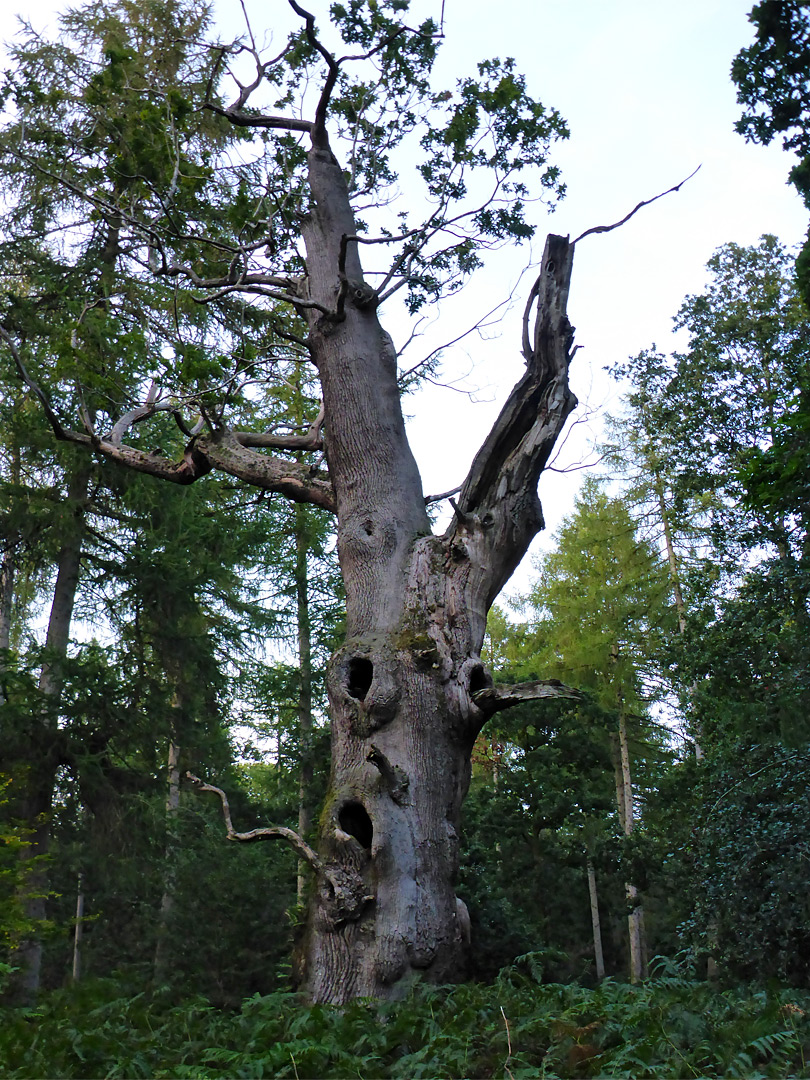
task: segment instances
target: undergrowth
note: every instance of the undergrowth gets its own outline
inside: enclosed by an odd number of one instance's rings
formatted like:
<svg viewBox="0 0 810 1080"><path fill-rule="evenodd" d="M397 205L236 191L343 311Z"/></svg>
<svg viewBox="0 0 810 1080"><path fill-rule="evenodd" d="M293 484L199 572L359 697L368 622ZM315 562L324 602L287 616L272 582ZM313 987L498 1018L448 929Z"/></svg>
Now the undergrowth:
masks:
<svg viewBox="0 0 810 1080"><path fill-rule="evenodd" d="M179 1002L161 994L124 996L115 982L94 982L51 994L37 1010L5 1010L0 1016L0 1074L5 1078L200 1078L393 1078L475 1078L660 1077L810 1077L810 994L776 987L720 989L673 974L634 987L608 979L592 990L576 984L537 984L527 964L506 970L492 985L467 984L440 988L420 986L399 1003L357 1002L343 1008L304 1006L294 994L278 993L246 1000L238 1012L219 1011L201 998Z"/></svg>

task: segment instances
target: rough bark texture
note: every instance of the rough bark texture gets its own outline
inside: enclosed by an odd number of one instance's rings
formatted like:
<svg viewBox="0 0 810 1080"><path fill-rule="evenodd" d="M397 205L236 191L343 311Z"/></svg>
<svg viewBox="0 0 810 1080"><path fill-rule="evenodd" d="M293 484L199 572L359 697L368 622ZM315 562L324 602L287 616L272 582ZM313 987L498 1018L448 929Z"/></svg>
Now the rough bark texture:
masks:
<svg viewBox="0 0 810 1080"><path fill-rule="evenodd" d="M573 253L565 237L549 237L536 293L540 305L535 335L527 350L527 367L475 461L459 497L455 519L444 536L431 536L418 471L406 439L396 379L396 358L391 340L378 323L372 291L364 283L356 243L344 244L345 273L339 273L341 239L356 232L343 176L324 139L317 139L310 155L311 214L305 224L308 298L333 311L345 295L343 318L328 319L310 310L310 347L320 375L326 416L325 440L338 517L338 551L346 589L347 623L345 644L331 660L327 681L332 717L332 765L330 789L320 823L319 854L332 875L319 875L304 948L304 982L312 999L339 1003L357 996L395 996L418 974L442 982L462 974L468 925L465 906L455 895L460 807L469 783L471 746L489 712L473 699L492 682L480 659L487 611L543 523L536 486L556 436L575 402L566 382L573 333L564 314Z"/></svg>
<svg viewBox="0 0 810 1080"><path fill-rule="evenodd" d="M312 827L313 737L312 697L313 675L311 645L311 625L309 599L308 548L304 507L295 507L295 539L296 555L295 574L299 675L298 712L298 733L300 749L298 831L300 837L307 838ZM302 859L298 866L297 887L298 904L304 904L308 879L307 865Z"/></svg>

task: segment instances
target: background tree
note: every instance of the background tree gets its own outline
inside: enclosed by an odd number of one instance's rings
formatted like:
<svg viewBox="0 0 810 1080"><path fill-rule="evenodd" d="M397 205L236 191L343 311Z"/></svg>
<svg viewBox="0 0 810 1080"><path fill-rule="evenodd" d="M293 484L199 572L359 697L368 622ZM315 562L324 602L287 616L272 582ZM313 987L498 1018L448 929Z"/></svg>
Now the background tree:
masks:
<svg viewBox="0 0 810 1080"><path fill-rule="evenodd" d="M699 770L679 767L666 781L657 804L681 809L658 819L662 858L683 883L680 891L703 899L682 910L681 918L701 951L716 954L729 972L751 971L747 956L785 956L782 935L798 916L781 891L749 908L743 897L753 895L751 881L741 893L734 875L753 859L775 869L776 849L760 832L764 818L799 859L800 840L790 808L782 804L769 777L778 775L785 791L793 785L788 764L807 742L807 534L800 499L808 480L801 435L808 343L808 319L790 256L774 237L764 237L756 247L725 246L710 260L708 289L685 300L676 322L689 332L689 350L667 357L648 351L630 362L624 372L630 376L628 453L636 469L635 491L654 515L659 478L665 478L674 548L683 572L684 632L669 647L668 677L706 757ZM749 853L731 855L722 814L714 809L720 789L734 805ZM766 802L756 810L742 795L755 787Z"/></svg>
<svg viewBox="0 0 810 1080"><path fill-rule="evenodd" d="M810 92L808 88L807 71L810 64L810 13L802 0L762 0L752 8L749 19L755 28L756 38L753 44L739 52L732 65L731 76L737 87L737 101L746 108L735 129L747 139L767 146L780 134L784 150L793 150L798 158L788 177L810 209ZM810 297L810 238L797 259L797 274L805 301Z"/></svg>
<svg viewBox="0 0 810 1080"><path fill-rule="evenodd" d="M604 494L595 482L588 480L577 499L575 512L560 529L558 548L542 559L538 581L528 599L539 615L535 632L543 642L549 667L580 688L588 690L605 713L614 774L618 820L629 849L639 816L639 779L633 777L632 756L655 759L664 749L649 716L649 707L661 694L656 668L656 654L672 620L671 583L665 568L651 544L639 539L625 504ZM636 982L645 975L647 961L642 907L637 880L638 865L626 881L631 979Z"/></svg>

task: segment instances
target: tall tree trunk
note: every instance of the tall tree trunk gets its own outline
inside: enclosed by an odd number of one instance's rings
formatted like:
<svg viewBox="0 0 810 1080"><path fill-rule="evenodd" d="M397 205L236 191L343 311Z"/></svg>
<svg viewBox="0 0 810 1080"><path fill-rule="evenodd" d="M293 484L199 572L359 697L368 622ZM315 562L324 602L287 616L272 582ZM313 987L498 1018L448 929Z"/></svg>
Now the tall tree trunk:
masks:
<svg viewBox="0 0 810 1080"><path fill-rule="evenodd" d="M12 533L3 537L3 545L2 562L0 562L0 650L9 650L11 642L13 607L18 554L17 550L19 541ZM16 444L10 448L11 465L10 470L10 482L16 486L20 484L20 451Z"/></svg>
<svg viewBox="0 0 810 1080"><path fill-rule="evenodd" d="M164 855L163 890L158 919L158 927L154 961L154 980L157 985L164 983L168 977L171 952L171 935L170 922L175 900L176 884L175 868L177 817L179 812L180 794L180 749L175 740L178 724L173 723L169 743L167 759L166 840ZM176 695L173 702L173 710L179 711L181 707Z"/></svg>
<svg viewBox="0 0 810 1080"><path fill-rule="evenodd" d="M8 650L10 646L15 577L15 563L13 551L9 550L4 554L0 570L0 650Z"/></svg>
<svg viewBox="0 0 810 1080"><path fill-rule="evenodd" d="M70 475L67 498L70 509L67 532L57 559L57 572L46 637L46 650L38 684L46 713L34 721L34 737L29 748L23 792L16 813L31 831L28 845L23 849L22 858L26 868L23 898L23 914L27 921L38 923L45 919L48 888L48 875L44 859L49 849L53 795L60 754L57 714L63 676L63 666L67 653L73 612L79 579L85 515L91 471L90 461L85 461ZM33 933L15 949L14 963L17 968L12 987L12 996L25 1003L32 1003L40 986L42 942L39 934Z"/></svg>
<svg viewBox="0 0 810 1080"><path fill-rule="evenodd" d="M81 978L81 945L83 926L85 899L84 888L84 876L80 871L77 880L77 894L74 927L73 959L72 964L72 982L77 983Z"/></svg>
<svg viewBox="0 0 810 1080"><path fill-rule="evenodd" d="M298 731L300 751L298 833L307 840L312 827L313 746L312 688L313 677L311 647L311 625L309 600L308 554L309 544L306 526L306 508L298 506L294 507L296 558L295 570L299 672L298 717ZM297 883L297 898L299 904L303 904L309 876L307 865L299 860Z"/></svg>
<svg viewBox="0 0 810 1080"><path fill-rule="evenodd" d="M663 481L658 471L653 470L654 488L658 502L664 534L665 548L673 589L673 593L678 621L679 635L684 636L686 631L686 613L681 583L680 570L675 550L670 518L665 498ZM701 761L704 755L699 721L695 720L693 732L693 738L696 760Z"/></svg>
<svg viewBox="0 0 810 1080"><path fill-rule="evenodd" d="M617 807L621 826L625 838L629 839L634 829L633 793L625 710L619 708L619 730L613 741L614 751L614 769L616 784ZM630 954L630 982L637 983L646 977L646 945L642 902L637 887L629 880L625 885L625 894L628 911L628 930Z"/></svg>
<svg viewBox="0 0 810 1080"><path fill-rule="evenodd" d="M596 974L598 981L604 979L605 973L601 929L595 868L592 859L587 857L587 875L589 892L591 920Z"/></svg>

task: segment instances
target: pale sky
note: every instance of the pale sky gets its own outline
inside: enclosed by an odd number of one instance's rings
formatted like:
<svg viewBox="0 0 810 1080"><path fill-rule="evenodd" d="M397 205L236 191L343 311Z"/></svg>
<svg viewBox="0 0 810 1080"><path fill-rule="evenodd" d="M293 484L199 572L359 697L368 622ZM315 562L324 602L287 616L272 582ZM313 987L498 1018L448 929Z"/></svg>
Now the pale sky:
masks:
<svg viewBox="0 0 810 1080"><path fill-rule="evenodd" d="M408 363L466 328L474 316L507 297L532 253L537 260L547 231L577 236L587 228L620 220L634 205L676 184L701 164L701 170L682 190L646 208L618 232L589 238L577 246L569 309L580 348L572 368L572 383L582 403L617 409L616 392L602 369L654 344L661 350L672 349L671 320L685 295L702 289L708 257L723 242L753 243L767 231L793 246L806 233L808 214L786 181L793 158L778 147L749 146L732 129L739 112L728 71L734 55L753 38L747 15L754 0L531 0L444 0L445 36L438 72L446 83L475 71L475 63L483 58L514 56L532 94L561 112L571 127L571 139L554 150L552 159L561 166L568 193L553 216L538 211L538 234L531 253L527 247L500 252L458 300L443 307L422 339L411 347ZM445 381L466 377L454 389L430 386L404 403L427 494L458 485L520 370L520 319L532 277L526 277L507 316L482 338L474 335L446 354ZM570 509L583 472L545 476L539 487L550 534ZM14 33L14 11L21 8L38 29L55 25L53 13L64 6L51 0L4 0L0 14L0 40ZM281 30L289 19L286 0L247 0L255 31ZM564 452L567 463L576 463L599 434L598 418L579 425ZM216 15L238 34L242 13L238 0L217 0ZM381 313L395 340L403 340L409 329L399 315ZM415 16L440 15L442 0L413 0ZM514 583L524 589L532 568L526 560ZM311 0L310 9L318 16L328 11L328 0ZM400 177L403 196L407 196L407 176ZM474 391L472 399L458 390Z"/></svg>

